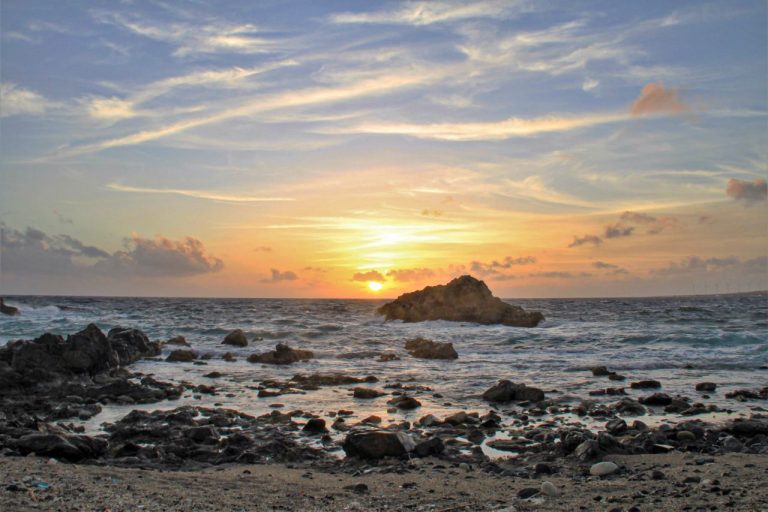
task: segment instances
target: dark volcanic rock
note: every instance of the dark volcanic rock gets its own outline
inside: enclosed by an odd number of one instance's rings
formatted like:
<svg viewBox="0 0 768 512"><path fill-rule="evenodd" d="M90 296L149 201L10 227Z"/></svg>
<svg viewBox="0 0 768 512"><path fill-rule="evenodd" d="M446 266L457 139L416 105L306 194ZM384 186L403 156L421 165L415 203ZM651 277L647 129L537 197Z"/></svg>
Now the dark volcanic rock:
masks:
<svg viewBox="0 0 768 512"><path fill-rule="evenodd" d="M454 348L452 343L444 343L436 342L419 337L414 339L408 340L405 345L405 349L409 352L411 356L418 358L431 359L457 359L458 355Z"/></svg>
<svg viewBox="0 0 768 512"><path fill-rule="evenodd" d="M326 423L324 419L320 418L310 418L302 429L305 432L312 434L318 434L327 433Z"/></svg>
<svg viewBox="0 0 768 512"><path fill-rule="evenodd" d="M371 388L357 387L353 389L353 397L360 399L372 399L376 398L385 394L386 393Z"/></svg>
<svg viewBox="0 0 768 512"><path fill-rule="evenodd" d="M170 345L185 346L189 346L189 344L184 337L185 336L178 335L166 341L165 344Z"/></svg>
<svg viewBox="0 0 768 512"><path fill-rule="evenodd" d="M433 437L429 439L421 442L416 445L413 451L419 457L426 457L440 454L445 450L445 446L441 439L436 437Z"/></svg>
<svg viewBox="0 0 768 512"><path fill-rule="evenodd" d="M34 433L22 437L16 441L16 448L24 455L32 453L42 456L60 458L74 462L98 457L104 453L108 445L107 441L94 437L45 433Z"/></svg>
<svg viewBox="0 0 768 512"><path fill-rule="evenodd" d="M330 386L351 384L364 383L374 383L379 381L375 376L369 376L362 378L352 376L341 373L316 373L309 375L297 374L292 377L291 381L296 383L301 386L307 388L311 387Z"/></svg>
<svg viewBox="0 0 768 512"><path fill-rule="evenodd" d="M710 382L703 382L696 384L696 386L695 387L696 391L707 392L713 392L715 391L717 387L716 383Z"/></svg>
<svg viewBox="0 0 768 512"><path fill-rule="evenodd" d="M416 322L432 320L442 320L471 322L483 324L500 324L524 327L536 327L544 318L540 312L527 312L519 307L508 304L493 296L485 283L470 276L466 275L455 279L445 285L431 286L419 291L403 294L394 301L380 307L377 311L388 320L401 320L405 322Z"/></svg>
<svg viewBox="0 0 768 512"><path fill-rule="evenodd" d="M401 432L375 431L358 431L349 433L343 443L342 447L347 456L359 457L366 459L379 459L385 457L397 457L402 456L414 450L415 444L408 434Z"/></svg>
<svg viewBox="0 0 768 512"><path fill-rule="evenodd" d="M669 395L662 393L655 393L653 394L639 399L640 403L651 406L667 406L672 403L672 399Z"/></svg>
<svg viewBox="0 0 768 512"><path fill-rule="evenodd" d="M517 384L507 380L500 380L497 384L487 390L483 394L483 399L487 401L494 402L524 401L523 400L536 402L544 399L545 395L542 390L534 387L529 387L524 384Z"/></svg>
<svg viewBox="0 0 768 512"><path fill-rule="evenodd" d="M17 307L11 306L5 304L3 299L1 297L0 300L0 313L11 316L18 315L19 311Z"/></svg>
<svg viewBox="0 0 768 512"><path fill-rule="evenodd" d="M283 344L277 344L275 350L260 354L253 354L247 357L248 362L256 363L282 365L291 364L300 361L305 361L314 358L313 352L307 350L295 349Z"/></svg>
<svg viewBox="0 0 768 512"><path fill-rule="evenodd" d="M171 352L166 359L167 362L189 362L194 361L197 357L193 351L189 350L182 349L178 349Z"/></svg>
<svg viewBox="0 0 768 512"><path fill-rule="evenodd" d="M661 382L654 380L642 380L644 381L632 382L629 386L633 389L655 389L661 387Z"/></svg>
<svg viewBox="0 0 768 512"><path fill-rule="evenodd" d="M415 409L421 406L421 403L417 399L405 395L401 395L393 398L387 402L388 404L403 410L410 410Z"/></svg>
<svg viewBox="0 0 768 512"><path fill-rule="evenodd" d="M248 341L243 331L239 329L236 329L227 334L222 343L222 344L231 345L241 347L245 347L248 345Z"/></svg>
<svg viewBox="0 0 768 512"><path fill-rule="evenodd" d="M0 349L0 360L8 364L0 374L0 380L9 385L15 387L71 378L76 375L92 376L129 364L143 357L148 357L158 355L160 350L158 343L151 343L144 334L137 330L117 328L111 330L109 338L94 324L90 324L84 330L69 336L65 339L61 336L47 333L31 341L19 341L13 342Z"/></svg>

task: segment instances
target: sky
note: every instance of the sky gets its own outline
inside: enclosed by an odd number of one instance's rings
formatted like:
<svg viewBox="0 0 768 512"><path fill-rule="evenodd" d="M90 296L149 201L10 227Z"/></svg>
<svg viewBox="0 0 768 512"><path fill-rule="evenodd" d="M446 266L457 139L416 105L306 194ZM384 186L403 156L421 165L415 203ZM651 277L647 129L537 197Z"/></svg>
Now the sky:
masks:
<svg viewBox="0 0 768 512"><path fill-rule="evenodd" d="M295 1L6 1L0 4L0 294L262 297L391 297L467 273L484 280L496 295L511 298L669 295L748 291L768 288L768 49L766 1L431 1L427 2Z"/></svg>

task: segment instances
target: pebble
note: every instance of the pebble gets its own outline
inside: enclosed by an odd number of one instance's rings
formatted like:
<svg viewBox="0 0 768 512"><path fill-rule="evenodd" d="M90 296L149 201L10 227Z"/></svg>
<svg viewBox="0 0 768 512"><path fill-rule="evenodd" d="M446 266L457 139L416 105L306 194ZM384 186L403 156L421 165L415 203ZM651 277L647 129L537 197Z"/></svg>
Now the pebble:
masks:
<svg viewBox="0 0 768 512"><path fill-rule="evenodd" d="M682 431L677 432L676 437L678 441L683 442L695 442L696 438L695 434L691 432L686 430L682 430Z"/></svg>
<svg viewBox="0 0 768 512"><path fill-rule="evenodd" d="M560 491L555 485L548 481L544 481L541 485L541 493L547 496L552 497L560 497Z"/></svg>
<svg viewBox="0 0 768 512"><path fill-rule="evenodd" d="M615 473L620 468L615 463L608 461L604 461L595 464L591 466L590 470L590 474L594 476L606 476Z"/></svg>

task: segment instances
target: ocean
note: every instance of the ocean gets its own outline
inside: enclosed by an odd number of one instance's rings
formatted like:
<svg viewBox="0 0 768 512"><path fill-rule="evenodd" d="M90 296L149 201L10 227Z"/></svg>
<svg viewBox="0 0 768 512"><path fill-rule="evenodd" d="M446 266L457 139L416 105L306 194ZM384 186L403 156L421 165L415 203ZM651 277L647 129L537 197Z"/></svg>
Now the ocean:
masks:
<svg viewBox="0 0 768 512"><path fill-rule="evenodd" d="M490 405L482 401L481 393L502 378L542 388L548 396L565 402L585 399L613 402L618 396L590 397L590 391L623 385L628 395L636 398L653 391L629 389L631 381L654 379L662 382L662 393L700 399L694 384L705 380L717 383L719 388L705 401L726 411L711 416L746 416L758 402L741 402L724 397L729 390L768 386L768 294L743 294L737 295L657 298L557 299L513 300L508 302L543 312L547 319L536 329L439 321L407 324L385 320L374 313L384 300L334 300L39 297L7 297L6 302L21 309L17 317L0 316L0 341L31 339L47 332L69 335L94 322L105 331L116 326L139 328L155 341L183 335L196 352L214 356L200 364L169 363L161 359L140 361L130 368L163 380L216 386L217 395L196 395L189 391L178 401L144 405L111 405L86 423L89 430L98 430L104 421L113 421L135 408L152 410L188 404L226 407L257 415L272 411L278 402L288 410L298 409L321 415L344 409L353 411L350 422L376 413L389 421L414 420L428 413L444 416L460 410L486 412ZM266 379L288 379L296 373L341 372L356 376L375 375L380 381L370 386L380 389L395 383L432 388L433 393L417 395L423 406L413 411L387 412L386 396L373 400L355 400L347 387L334 387L271 398L257 398L258 383ZM247 363L248 354L272 350L277 342L314 351L316 359L281 367ZM453 361L414 359L404 351L405 340L419 336L453 344L460 357ZM251 343L247 348L238 348L220 344L227 333L236 328L243 329ZM602 364L628 378L624 383L593 377L588 368ZM401 360L378 362L376 353L397 353ZM225 362L219 357L227 351L236 354L237 362ZM658 423L671 418L663 413L643 421ZM223 373L219 379L203 377L214 370ZM163 357L176 347L166 346Z"/></svg>

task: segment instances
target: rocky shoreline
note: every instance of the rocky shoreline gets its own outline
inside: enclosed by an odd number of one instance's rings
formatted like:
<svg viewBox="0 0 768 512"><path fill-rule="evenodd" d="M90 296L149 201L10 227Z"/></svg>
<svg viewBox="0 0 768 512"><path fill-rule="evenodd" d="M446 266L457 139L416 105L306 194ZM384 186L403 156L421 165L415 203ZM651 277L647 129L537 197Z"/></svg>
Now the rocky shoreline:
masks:
<svg viewBox="0 0 768 512"><path fill-rule="evenodd" d="M423 398L440 394L418 384L380 383L375 376L356 376L337 373L298 373L286 381L268 380L259 384L259 397L306 393L325 387L349 393L349 407L321 415L301 410L283 411L278 407L259 417L220 407L179 406L168 410L168 401L178 400L184 392L216 395L215 386L167 383L128 369L141 358L157 358L163 344L151 341L138 329L113 328L106 335L93 324L85 329L66 338L46 333L35 340L12 342L0 350L0 451L4 463L33 455L43 461L152 470L189 472L245 465L285 465L349 477L455 472L489 479L532 482L515 496L515 500L560 499L568 482L640 478L627 462L634 457L684 457L696 467L713 465L735 453L764 462L768 451L768 418L757 405L750 417L710 425L694 417L712 411L714 407L679 396L670 396L658 391L662 384L651 380L631 382L628 387L649 391L638 400L625 395L624 387L605 387L604 396L616 397L612 403L596 403L587 398L566 402L533 385L500 380L482 394L488 408L481 411L459 411L441 418L427 414L412 422L402 420L387 425L376 414L358 421L347 421L357 401L387 396L388 412L419 410ZM109 404L160 404L164 407L154 411L135 410L103 428L103 433L87 436L75 422L93 417ZM313 353L279 344L275 351L257 355L254 364L299 364ZM454 359L457 355L451 345L413 339L406 344L413 357ZM657 410L678 414L682 421L649 426L640 418ZM35 490L28 482L5 481L4 500ZM768 397L768 387L733 392L731 399L763 401ZM592 368L593 378L621 384L624 378L604 367ZM707 490L728 502L731 492L710 481ZM665 480L662 469L644 472L642 479ZM711 382L697 385L698 393L714 392ZM197 354L178 360L193 364ZM184 345L177 339L170 345Z"/></svg>

